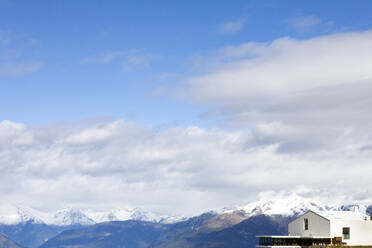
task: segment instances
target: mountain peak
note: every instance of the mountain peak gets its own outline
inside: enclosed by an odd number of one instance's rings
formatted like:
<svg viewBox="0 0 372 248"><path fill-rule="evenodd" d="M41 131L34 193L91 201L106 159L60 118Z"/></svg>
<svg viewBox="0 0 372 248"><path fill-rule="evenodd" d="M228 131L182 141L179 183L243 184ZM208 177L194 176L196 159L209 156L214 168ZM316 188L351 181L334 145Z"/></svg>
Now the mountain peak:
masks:
<svg viewBox="0 0 372 248"><path fill-rule="evenodd" d="M37 216L37 215L33 210L25 207L22 207L18 206L17 208L17 212L21 223L31 222L39 224L44 222L39 218L35 216Z"/></svg>
<svg viewBox="0 0 372 248"><path fill-rule="evenodd" d="M92 211L86 211L87 216L96 222L115 221L133 220L153 222L170 223L178 221L184 219L176 216L170 216L149 211L145 210L141 208L132 208L134 209L126 208L120 208L107 211L100 212Z"/></svg>
<svg viewBox="0 0 372 248"><path fill-rule="evenodd" d="M26 207L20 206L11 205L9 206L3 206L3 208L1 208L0 217L0 223L8 225L12 225L14 224L32 222L36 224L38 224L43 223L42 219L38 217L36 217L40 215L34 210Z"/></svg>
<svg viewBox="0 0 372 248"><path fill-rule="evenodd" d="M303 197L294 193L289 194L282 194L276 195L270 194L261 196L261 198L256 202L251 203L246 205L241 208L247 213L254 215L258 214L275 215L291 216L301 214L309 210L318 211L322 211L335 208L332 206L327 206L319 201Z"/></svg>
<svg viewBox="0 0 372 248"><path fill-rule="evenodd" d="M59 210L54 214L52 219L48 221L49 223L47 224L61 225L59 226L72 225L88 225L95 224L95 221L91 219L87 216L79 209L69 207L61 210Z"/></svg>
<svg viewBox="0 0 372 248"><path fill-rule="evenodd" d="M78 208L68 207L52 212L44 212L22 206L3 206L0 210L0 224L13 225L31 222L37 224L45 224L58 226L81 225L91 225L97 223L109 221L118 221L133 220L153 222L164 223L171 223L185 219L180 217L167 215L149 211L139 208L135 208L131 209L127 208L119 208L106 211L83 210Z"/></svg>
<svg viewBox="0 0 372 248"><path fill-rule="evenodd" d="M367 207L363 205L355 204L343 205L339 205L339 206L327 204L320 199L316 198L311 198L302 196L302 195L291 192L267 192L260 195L259 201L252 202L246 205L229 210L230 212L238 210L245 212L247 216L251 216L260 214L271 215L294 216L302 214L309 210L316 212L328 211L332 210L357 211L363 213L367 213Z"/></svg>
<svg viewBox="0 0 372 248"><path fill-rule="evenodd" d="M145 210L141 208L118 208L105 211L85 210L72 207L68 207L54 212L43 212L24 207L4 207L0 208L0 224L12 225L22 223L32 222L37 224L44 223L50 225L62 226L77 225L89 225L109 221L121 221L132 220L162 223L173 223L187 219L179 216L171 216ZM269 215L279 215L288 217L299 215L309 210L317 212L335 210L358 211L364 213L372 213L372 207L366 208L366 206L356 204L335 206L326 204L319 199L309 198L296 193L280 192L266 192L259 195L259 200L245 205L231 208L227 208L217 211L212 211L216 215L226 215L214 217L222 223L234 223L245 219L249 217L262 214Z"/></svg>

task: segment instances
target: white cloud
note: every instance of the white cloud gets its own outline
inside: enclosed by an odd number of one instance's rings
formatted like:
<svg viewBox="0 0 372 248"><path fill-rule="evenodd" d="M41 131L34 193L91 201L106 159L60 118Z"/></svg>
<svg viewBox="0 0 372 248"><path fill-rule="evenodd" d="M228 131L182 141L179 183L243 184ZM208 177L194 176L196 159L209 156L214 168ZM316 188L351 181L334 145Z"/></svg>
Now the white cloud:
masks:
<svg viewBox="0 0 372 248"><path fill-rule="evenodd" d="M84 64L95 63L99 63L106 64L111 62L117 59L125 57L131 54L134 54L140 51L138 50L120 50L118 51L111 51L103 53L99 55L93 56L86 58L81 61Z"/></svg>
<svg viewBox="0 0 372 248"><path fill-rule="evenodd" d="M182 90L182 95L197 103L210 105L210 115L225 115L233 126L251 128L262 143L280 142L280 151L291 152L331 149L342 149L348 146L357 146L362 147L371 143L369 136L371 132L369 124L372 120L369 106L372 102L368 92L372 91L372 42L372 31L337 34L302 40L297 40L286 38L277 39L269 43L249 43L234 47L229 47L219 51L219 65L216 69L186 80L186 86Z"/></svg>
<svg viewBox="0 0 372 248"><path fill-rule="evenodd" d="M372 36L372 31L363 33L341 34L320 37L302 41L286 38L279 39L267 44L255 44L249 43L236 48L231 48L225 51L231 51L233 57L241 50L240 56L256 55L252 58L242 59L225 65L212 73L190 79L189 84L196 89L193 93L194 98L201 101L226 100L233 100L238 96L239 101L250 96L293 93L323 87L353 84L371 78L372 53L370 40Z"/></svg>
<svg viewBox="0 0 372 248"><path fill-rule="evenodd" d="M68 144L74 144L79 145L86 144L90 144L98 142L102 142L109 139L114 133L115 129L123 123L120 121L116 121L118 122L114 122L107 126L106 125L102 127L96 127L91 129L87 129L80 132L69 135L66 139L65 137L64 141Z"/></svg>
<svg viewBox="0 0 372 248"><path fill-rule="evenodd" d="M15 76L27 74L38 71L42 68L42 63L38 61L17 61L15 62L10 62L0 63L0 75L6 75Z"/></svg>
<svg viewBox="0 0 372 248"><path fill-rule="evenodd" d="M238 32L243 28L245 24L245 20L242 19L242 20L235 21L224 23L220 25L220 30L221 32L226 34L230 34Z"/></svg>
<svg viewBox="0 0 372 248"><path fill-rule="evenodd" d="M138 206L160 211L196 214L203 210L237 204L243 204L256 197L259 192L268 190L287 191L300 186L313 192L333 200L351 196L348 200L371 200L370 176L372 152L371 106L372 76L372 31L329 35L305 40L282 38L269 43L250 43L225 48L218 51L212 62L218 69L210 69L200 75L188 78L183 89L184 96L198 104L208 104L210 114L226 116L229 127L207 129L196 126L167 128L161 130L124 121L77 123L35 128L5 120L0 123L0 189L4 202L15 203L21 202L31 207L57 209L66 205L100 209L127 206Z"/></svg>
<svg viewBox="0 0 372 248"><path fill-rule="evenodd" d="M206 129L195 126L170 128L163 130L158 130L120 120L112 122L84 124L80 123L35 128L7 121L0 122L0 168L2 172L0 176L0 192L3 196L3 201L12 204L22 203L27 206L48 209L58 209L67 205L76 207L101 209L127 206L131 207L138 206L164 212L188 214L197 214L204 210L236 204L243 204L255 198L259 192L267 190L289 190L301 184L318 192L332 192L333 197L348 194L352 195L362 189L371 194L369 175L371 153L367 151L360 153L358 147L346 147L342 149L318 152L312 155L279 153L280 141L260 142L263 135L272 136L275 130L281 130L278 135L290 136L292 131L276 123L263 125L252 131L242 130ZM27 142L17 142L23 137ZM349 170L352 162L354 170Z"/></svg>
<svg viewBox="0 0 372 248"><path fill-rule="evenodd" d="M30 50L35 50L37 44L37 40L30 38L18 37L8 32L0 30L0 76L17 76L31 73L39 70L43 65L43 63L36 59L32 58L28 58Z"/></svg>
<svg viewBox="0 0 372 248"><path fill-rule="evenodd" d="M303 32L314 31L319 25L323 24L322 20L319 18L313 15L306 15L304 16L300 16L293 18L286 19L285 22L288 25L292 28L298 31Z"/></svg>
<svg viewBox="0 0 372 248"><path fill-rule="evenodd" d="M134 49L130 50L123 50L111 51L99 54L94 56L88 57L80 61L83 64L106 64L110 63L117 62L121 63L123 72L127 72L137 68L146 68L150 67L150 62L157 56L150 54L146 53L141 49Z"/></svg>

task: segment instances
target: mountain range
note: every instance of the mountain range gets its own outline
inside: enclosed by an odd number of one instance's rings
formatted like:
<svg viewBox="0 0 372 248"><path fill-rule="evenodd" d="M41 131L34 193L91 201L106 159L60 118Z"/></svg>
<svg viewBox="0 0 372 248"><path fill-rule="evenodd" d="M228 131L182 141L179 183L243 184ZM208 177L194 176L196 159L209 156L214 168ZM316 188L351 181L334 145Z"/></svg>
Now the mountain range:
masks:
<svg viewBox="0 0 372 248"><path fill-rule="evenodd" d="M114 209L106 211L99 211L85 210L69 207L53 212L42 212L28 207L20 206L12 206L7 208L6 213L0 214L0 224L7 225L15 225L30 222L49 225L62 226L80 225L85 226L108 221L117 221L134 220L165 223L169 223L182 220L182 217L172 216L147 211L140 208L126 209Z"/></svg>
<svg viewBox="0 0 372 248"><path fill-rule="evenodd" d="M141 248L160 248L181 247L190 248L203 247L207 248L228 247L232 248L243 247L255 247L257 234L285 234L287 230L287 223L292 219L310 209L315 211L332 210L346 210L372 213L372 207L359 205L344 205L336 206L326 205L314 200L294 194L276 196L264 197L258 201L242 206L212 211L190 218L186 218L162 215L139 209L119 209L102 212L87 211L71 208L63 209L51 214L40 213L31 209L17 208L17 214L2 216L0 222L6 220L0 224L0 232L25 247L35 248L80 247L118 247Z"/></svg>

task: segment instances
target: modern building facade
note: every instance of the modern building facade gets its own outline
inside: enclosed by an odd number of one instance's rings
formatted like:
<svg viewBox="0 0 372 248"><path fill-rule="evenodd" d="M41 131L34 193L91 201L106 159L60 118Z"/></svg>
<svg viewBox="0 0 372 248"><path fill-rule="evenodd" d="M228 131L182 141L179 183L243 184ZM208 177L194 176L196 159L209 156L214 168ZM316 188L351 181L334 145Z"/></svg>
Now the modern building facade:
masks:
<svg viewBox="0 0 372 248"><path fill-rule="evenodd" d="M266 235L258 236L259 240L259 246L264 247L280 246L285 247L289 246L291 247L296 246L300 247L305 246L324 246L333 245L362 246L372 246L372 222L371 217L356 211L326 211L318 213L311 211L309 211L304 214L291 221L288 225L288 236L268 236Z"/></svg>

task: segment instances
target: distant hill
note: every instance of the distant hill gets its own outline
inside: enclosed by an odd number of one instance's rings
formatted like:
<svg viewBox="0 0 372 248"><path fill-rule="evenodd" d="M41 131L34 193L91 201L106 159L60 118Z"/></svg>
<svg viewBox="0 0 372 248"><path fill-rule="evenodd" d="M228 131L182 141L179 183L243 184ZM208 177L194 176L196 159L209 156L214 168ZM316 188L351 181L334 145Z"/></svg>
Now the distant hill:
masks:
<svg viewBox="0 0 372 248"><path fill-rule="evenodd" d="M287 234L287 225L290 219L291 218L278 216L277 217L262 215L257 215L259 216L254 216L235 225L221 230L197 235L193 238L187 241L192 245L189 247L200 248L234 248L249 247L254 248L257 244L257 240L256 235L264 234L283 235ZM171 247L166 245L158 247L160 248Z"/></svg>
<svg viewBox="0 0 372 248"><path fill-rule="evenodd" d="M176 218L158 215L140 209L126 210L119 209L105 212L91 212L72 208L61 210L46 216L31 209L18 208L15 215L0 216L0 232L24 247L32 248L65 247L118 247L141 248L171 248L175 247L192 248L255 247L257 240L255 236L259 234L285 234L288 221L310 209L314 211L333 210L348 210L372 213L372 206L343 205L339 206L325 205L319 202L293 194L286 195L271 195L243 206L209 212L181 221Z"/></svg>
<svg viewBox="0 0 372 248"><path fill-rule="evenodd" d="M8 213L4 215L0 215L0 234L3 234L25 247L32 248L36 248L65 230L78 229L85 226L90 226L94 224L106 221L128 220L132 220L156 222L166 223L178 220L178 218L174 216L161 215L137 208L131 209L116 209L103 212L85 211L73 208L67 208L59 210L55 212L47 213L40 212L30 208L17 206L12 207L14 208L10 208Z"/></svg>
<svg viewBox="0 0 372 248"><path fill-rule="evenodd" d="M0 234L0 248L21 248L23 247L19 245L15 242L11 240L3 235Z"/></svg>
<svg viewBox="0 0 372 248"><path fill-rule="evenodd" d="M135 248L172 248L176 247L189 248L226 248L255 247L257 242L256 235L264 233L279 234L285 234L287 231L287 224L290 218L277 216L277 217L261 215L252 217L237 224L224 228L213 229L205 226L216 216L208 213L201 216L195 217L188 220L174 224L160 224L138 221L110 222L98 224L80 229L65 231L43 244L40 248L66 248L70 247L79 248L100 248L109 247L118 248L122 247Z"/></svg>
<svg viewBox="0 0 372 248"><path fill-rule="evenodd" d="M0 224L5 225L15 225L30 222L37 224L45 224L51 226L70 226L77 225L86 226L108 221L118 221L133 220L166 223L176 222L183 219L183 217L166 215L149 211L139 208L134 208L130 209L124 208L109 209L105 211L95 211L87 209L83 210L83 209L69 207L55 211L47 212L43 212L24 206L11 206L6 209L6 211L0 214Z"/></svg>
<svg viewBox="0 0 372 248"><path fill-rule="evenodd" d="M174 247L197 248L233 248L250 247L254 248L257 244L257 240L256 235L263 234L276 234L278 235L287 233L287 224L291 218L279 216L273 216L258 215L249 218L237 224L225 228L213 229L188 229L190 230L183 233L174 232L176 228L172 229L164 235L153 242L150 248L169 248ZM209 221L204 222L209 224Z"/></svg>
<svg viewBox="0 0 372 248"><path fill-rule="evenodd" d="M25 247L31 248L35 248L39 246L45 242L50 238L55 236L65 230L72 229L80 228L81 226L77 225L71 226L59 226L49 225L38 223L31 221L27 221L27 222L14 225L8 225L0 224L0 234L5 235L15 241L19 244Z"/></svg>
<svg viewBox="0 0 372 248"><path fill-rule="evenodd" d="M51 248L72 247L77 248L81 247L98 248L104 248L108 247L113 248L120 248L124 247L133 248L142 248L149 247L151 243L158 237L167 231L170 227L166 224L161 224L149 222L137 221L114 221L112 222L108 222L102 223L76 230L68 230L63 232L59 235L51 239L41 246L39 248Z"/></svg>

